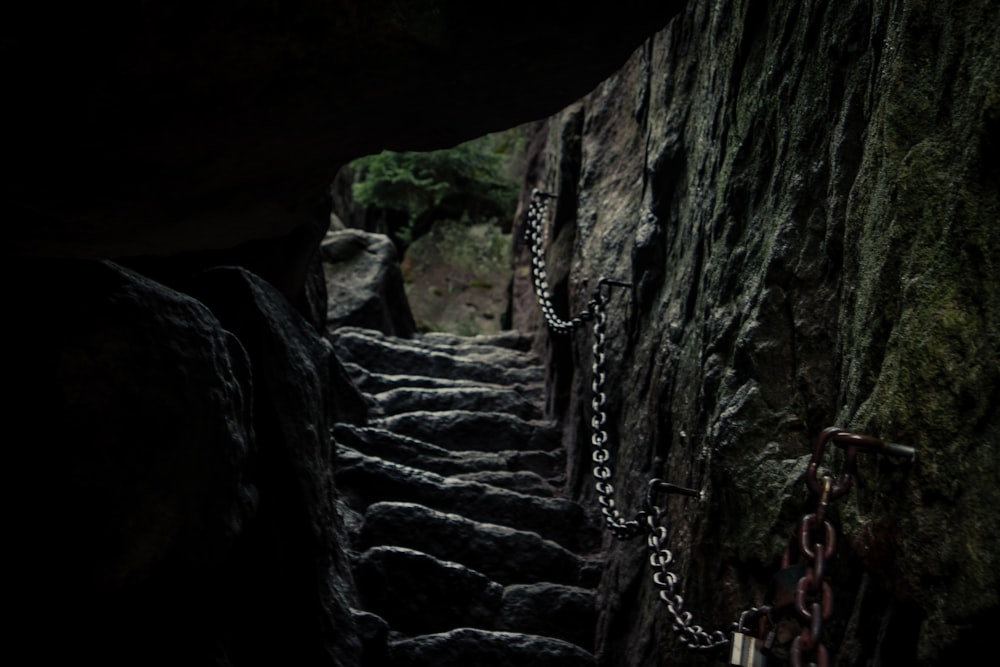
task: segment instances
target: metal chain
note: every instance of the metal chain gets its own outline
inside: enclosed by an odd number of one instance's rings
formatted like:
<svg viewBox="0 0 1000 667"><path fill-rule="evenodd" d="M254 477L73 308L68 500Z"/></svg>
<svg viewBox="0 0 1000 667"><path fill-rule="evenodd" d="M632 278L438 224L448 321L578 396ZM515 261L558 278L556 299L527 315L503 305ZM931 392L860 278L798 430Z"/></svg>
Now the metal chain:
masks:
<svg viewBox="0 0 1000 667"><path fill-rule="evenodd" d="M550 330L556 334L567 335L593 317L590 311L586 310L576 317L569 320L563 320L556 313L550 294L543 247L544 223L549 201L556 196L535 188L533 190L527 213L526 234L530 243L533 285L543 315Z"/></svg>
<svg viewBox="0 0 1000 667"><path fill-rule="evenodd" d="M838 427L831 427L824 430L817 439L805 476L808 488L817 498L816 512L802 515L796 530L797 553L804 570L795 587L794 606L801 628L800 634L792 641L790 655L792 667L802 667L804 658L809 657L809 667L828 667L830 654L822 641L823 622L831 619L833 611L833 596L831 588L825 577L826 563L834 556L837 542L835 529L826 517L829 504L847 494L851 488L856 470L856 457L859 452L873 452L915 460L917 450L908 446L886 442L870 436L848 432ZM828 442L845 449L843 466L837 481L828 475L819 478L818 471ZM790 546L783 558L783 565L787 567L792 558Z"/></svg>
<svg viewBox="0 0 1000 667"><path fill-rule="evenodd" d="M667 527L657 523L663 511L652 504L652 495L656 490L700 497L700 492L664 483L660 480L654 479L650 483L647 493L645 516L650 565L653 570L653 581L658 591L658 596L670 615L673 628L678 634L683 645L692 650L710 651L724 647L730 643L730 634L736 628L734 623L727 633L719 630L709 632L699 625L694 623L692 613L683 609L684 601L678 590L679 578L668 568L673 560L673 553L665 546L669 535Z"/></svg>
<svg viewBox="0 0 1000 667"><path fill-rule="evenodd" d="M640 534L645 530L642 513L638 514L634 520L625 520L617 508L614 497L615 491L611 482L612 472L609 464L611 456L607 444L609 439L606 427L607 420L605 383L607 378L606 367L606 309L607 297L601 288L606 281L602 279L591 302L594 320L593 329L593 344L592 391L591 442L593 447L592 458L595 465L593 469L597 499L606 524L613 535L621 541Z"/></svg>
<svg viewBox="0 0 1000 667"><path fill-rule="evenodd" d="M606 525L615 539L624 540L645 533L654 582L660 600L666 607L681 642L691 650L712 650L731 644L730 632L755 634L748 626L750 618L767 619L780 607L769 605L747 609L727 633L718 630L709 632L693 622L692 614L684 609L677 575L669 569L674 556L667 546L669 530L659 523L664 511L652 503L653 496L657 491L699 497L699 492L654 479L649 482L644 507L632 520L626 520L616 506L608 441L605 383L607 379L606 364L607 286L632 286L627 283L601 278L586 309L569 321L559 318L552 303L546 272L543 243L543 225L549 201L554 195L534 188L527 214L526 233L530 242L533 284L547 325L556 334L569 334L586 322L593 321L592 415L591 420L595 486L599 505ZM786 601L797 613L802 632L792 641L790 656L792 667L802 667L804 654L810 657L809 667L827 667L830 655L821 640L824 622L832 617L833 593L825 577L826 562L833 557L836 547L836 532L825 516L828 505L848 492L853 482L856 454L860 451L874 451L884 454L915 459L916 449L831 427L819 437L806 473L807 486L818 498L816 512L804 515L797 526L796 541L802 576L798 579L792 599ZM818 469L828 440L847 450L842 472L836 482L829 476L818 479ZM763 646L764 655L769 654L775 632L773 627ZM790 568L793 556L791 547L783 555L783 568Z"/></svg>
<svg viewBox="0 0 1000 667"><path fill-rule="evenodd" d="M608 441L605 383L607 379L606 362L606 342L607 306L610 286L631 287L629 283L601 278L585 310L571 321L559 318L554 309L549 292L542 241L544 220L548 203L555 196L535 188L527 213L527 233L530 241L533 283L545 319L551 331L558 334L569 334L587 321L593 321L592 413L591 422L595 486L598 502L606 525L614 537L622 541L645 533L653 579L660 600L665 606L681 642L689 649L711 650L726 646L730 641L727 633L720 631L709 632L693 622L692 613L683 609L684 600L678 591L680 578L668 568L673 561L673 553L666 547L669 530L659 522L664 512L651 501L657 491L699 497L700 492L653 479L648 484L644 509L631 520L626 520L616 506Z"/></svg>

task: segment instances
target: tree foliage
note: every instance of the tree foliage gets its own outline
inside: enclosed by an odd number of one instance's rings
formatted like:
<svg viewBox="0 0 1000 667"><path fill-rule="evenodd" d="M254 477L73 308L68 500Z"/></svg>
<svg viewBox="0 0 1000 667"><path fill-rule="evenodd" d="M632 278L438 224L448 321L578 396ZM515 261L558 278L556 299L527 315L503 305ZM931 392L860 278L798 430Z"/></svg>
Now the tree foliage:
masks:
<svg viewBox="0 0 1000 667"><path fill-rule="evenodd" d="M516 129L478 138L447 149L422 152L404 152L388 151L356 160L350 164L356 176L353 186L353 198L363 206L405 213L410 233L417 221L429 217L483 221L512 217L516 206L517 180L511 165L518 160L523 149L522 133Z"/></svg>

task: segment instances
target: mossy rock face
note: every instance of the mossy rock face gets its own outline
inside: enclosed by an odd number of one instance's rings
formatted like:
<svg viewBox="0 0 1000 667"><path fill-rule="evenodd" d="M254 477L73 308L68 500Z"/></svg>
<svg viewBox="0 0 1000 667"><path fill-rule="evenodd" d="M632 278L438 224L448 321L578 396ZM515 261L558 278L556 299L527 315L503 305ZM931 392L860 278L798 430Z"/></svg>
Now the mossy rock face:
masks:
<svg viewBox="0 0 1000 667"><path fill-rule="evenodd" d="M590 96L551 119L532 185L560 193L550 224L549 267L566 267L567 313L582 310L599 276L631 281L633 291L614 293L609 309L607 402L618 505L626 515L639 509L650 476L704 490L704 501L669 500L666 517L685 606L705 628L727 627L746 607L762 603L798 520L817 506L802 480L817 435L832 425L915 447L915 463L862 452L853 489L829 509L839 543L827 570L835 601L823 640L842 664L885 662L926 665L974 662L1000 612L998 485L1000 466L1000 167L997 160L1000 119L1000 7L989 2L910 3L847 1L833 8L780 0L766 5L729 2L693 5ZM719 664L681 648L650 580L640 544L608 544L598 649L613 665ZM552 368L576 368L562 400L564 424L578 432L569 461L589 461L590 340L582 333L569 344L553 338L548 347ZM569 486L591 501L590 465L572 464ZM839 475L843 451L831 446L821 462L821 474ZM516 270L514 293L527 276ZM568 236L564 219L576 220Z"/></svg>
<svg viewBox="0 0 1000 667"><path fill-rule="evenodd" d="M418 238L409 245L404 255L402 266L407 295L418 329L469 335L501 332L509 306L508 288L511 280L511 239L497 225L486 223L470 224L446 220L435 224L429 233Z"/></svg>

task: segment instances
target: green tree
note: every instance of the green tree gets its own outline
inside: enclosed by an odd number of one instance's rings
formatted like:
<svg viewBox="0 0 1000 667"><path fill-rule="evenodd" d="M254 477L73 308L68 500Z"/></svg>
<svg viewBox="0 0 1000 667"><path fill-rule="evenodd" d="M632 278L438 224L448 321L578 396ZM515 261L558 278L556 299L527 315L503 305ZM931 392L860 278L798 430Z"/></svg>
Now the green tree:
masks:
<svg viewBox="0 0 1000 667"><path fill-rule="evenodd" d="M387 151L355 160L350 165L356 176L352 191L355 200L366 207L401 212L407 221L396 233L405 246L413 238L425 232L435 220L444 219L486 221L512 218L516 205L518 183L511 165L520 160L523 149L523 133L519 127L462 143L452 148L425 152L405 152Z"/></svg>

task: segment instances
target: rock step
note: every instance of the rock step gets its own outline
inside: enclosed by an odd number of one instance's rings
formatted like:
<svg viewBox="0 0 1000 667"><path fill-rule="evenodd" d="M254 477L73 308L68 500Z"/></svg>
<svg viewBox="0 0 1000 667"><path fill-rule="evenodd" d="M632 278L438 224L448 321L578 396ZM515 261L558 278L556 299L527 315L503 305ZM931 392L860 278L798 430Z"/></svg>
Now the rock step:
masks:
<svg viewBox="0 0 1000 667"><path fill-rule="evenodd" d="M373 394L401 387L449 388L476 387L513 388L522 389L526 393L537 394L541 400L545 386L538 382L510 385L485 382L460 378L440 377L416 374L373 372L354 362L342 362L343 367L357 387L362 391Z"/></svg>
<svg viewBox="0 0 1000 667"><path fill-rule="evenodd" d="M481 334L473 336L464 336L439 332L431 332L423 334L418 338L425 343L436 345L440 349L450 349L465 350L484 345L507 348L521 352L531 352L535 342L535 336L512 330L508 330L493 334Z"/></svg>
<svg viewBox="0 0 1000 667"><path fill-rule="evenodd" d="M534 355L513 351L505 348L482 346L481 353L455 354L453 350L443 351L430 347L416 345L399 338L389 338L375 332L340 328L330 333L329 338L341 362L357 364L371 373L418 375L446 378L458 378L500 385L535 384L543 381L544 372Z"/></svg>
<svg viewBox="0 0 1000 667"><path fill-rule="evenodd" d="M346 447L339 447L338 453L339 462L336 473L336 483L351 506L359 512L371 504L380 501L399 501L417 503L446 512L458 512L477 521L493 523L521 530L533 531L570 549L581 548L581 538L589 535L585 514L578 504L563 498L529 495L479 482L453 478L365 455Z"/></svg>
<svg viewBox="0 0 1000 667"><path fill-rule="evenodd" d="M453 411L457 410L491 412L509 414L524 420L540 420L544 417L539 392L516 387L477 386L471 387L420 387L404 386L385 390L372 394L372 399L379 407L378 413L371 416L386 416L410 412L433 411Z"/></svg>
<svg viewBox="0 0 1000 667"><path fill-rule="evenodd" d="M370 407L366 425L337 424L332 431L339 457L336 475L345 527L353 548L353 568L361 609L354 612L364 646L364 666L588 666L597 665L592 654L596 617L594 588L600 577L600 563L580 555L599 543L601 529L589 524L582 506L558 496L565 481L565 455L558 426L544 418L544 372L531 349L532 338L513 333L469 338L434 333L401 340L369 330L341 327L329 339Z"/></svg>
<svg viewBox="0 0 1000 667"><path fill-rule="evenodd" d="M541 667L596 667L596 660L593 655L576 645L559 639L528 634L465 628L447 632L419 636L392 642L389 648L393 667L516 667L524 666Z"/></svg>
<svg viewBox="0 0 1000 667"><path fill-rule="evenodd" d="M527 420L513 415L496 412L479 412L467 410L448 410L444 411L418 411L373 418L368 421L371 425L434 444L449 450L471 450L493 452L505 450L554 450L561 446L561 431L555 422L544 420Z"/></svg>
<svg viewBox="0 0 1000 667"><path fill-rule="evenodd" d="M387 429L370 426L359 426L341 423L335 426L332 432L336 442L370 456L447 476L487 471L530 471L546 479L561 479L565 469L565 454L563 450L540 451L518 451L508 450L496 452L462 451L451 451L409 436L401 435Z"/></svg>
<svg viewBox="0 0 1000 667"><path fill-rule="evenodd" d="M543 635L567 641L592 651L596 619L595 591L580 587L553 583L515 584L504 587L481 573L456 562L441 560L423 552L396 546L378 546L368 549L360 557L353 570L360 601L365 609L384 619L395 632L410 636L441 632L466 627Z"/></svg>
<svg viewBox="0 0 1000 667"><path fill-rule="evenodd" d="M505 586L516 584L550 583L589 588L596 586L600 573L600 564L579 555L556 542L542 537L536 532L515 529L507 526L477 521L462 515L438 510L414 503L400 502L380 502L370 505L364 513L360 532L355 541L359 549L363 550L378 546L395 546L404 547L428 554L441 560L459 563Z"/></svg>
<svg viewBox="0 0 1000 667"><path fill-rule="evenodd" d="M510 358L510 365L540 365L540 358L532 350L535 340L533 336L510 330L493 334L484 334L472 336L464 336L439 332L418 333L406 338L388 335L376 329L354 326L342 326L335 329L336 334L366 337L376 341L392 343L409 347L445 353L457 356L486 356L495 355L499 358Z"/></svg>

